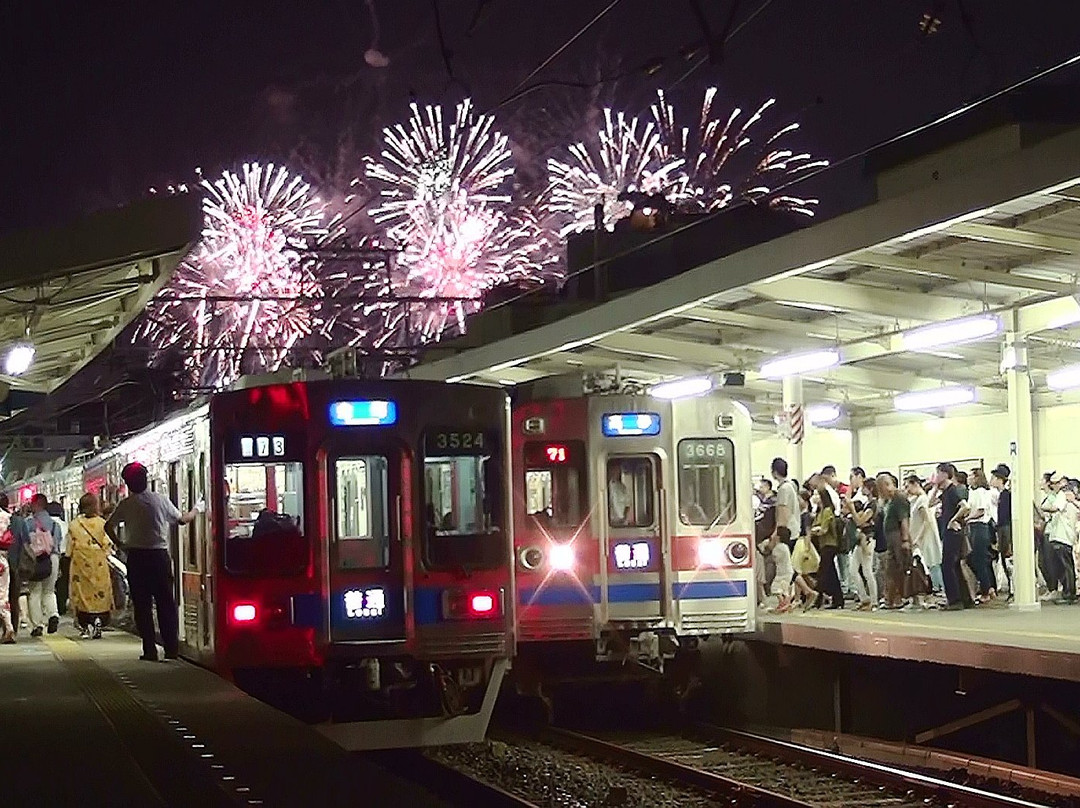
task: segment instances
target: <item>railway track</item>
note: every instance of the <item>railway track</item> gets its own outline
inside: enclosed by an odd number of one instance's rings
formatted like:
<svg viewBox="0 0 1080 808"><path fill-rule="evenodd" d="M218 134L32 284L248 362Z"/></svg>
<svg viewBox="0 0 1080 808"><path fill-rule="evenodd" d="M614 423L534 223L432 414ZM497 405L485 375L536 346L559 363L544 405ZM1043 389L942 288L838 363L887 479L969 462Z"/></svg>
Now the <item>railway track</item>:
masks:
<svg viewBox="0 0 1080 808"><path fill-rule="evenodd" d="M417 751L376 752L379 764L384 768L421 785L448 804L468 808L482 806L494 808L541 808L536 803L473 774L463 768Z"/></svg>
<svg viewBox="0 0 1080 808"><path fill-rule="evenodd" d="M688 734L608 733L601 737L554 729L544 732L543 741L622 768L683 784L731 804L777 808L820 808L840 806L847 808L926 808L933 805L972 808L1040 808L1041 804L995 794L939 779L758 736L710 728L698 728Z"/></svg>

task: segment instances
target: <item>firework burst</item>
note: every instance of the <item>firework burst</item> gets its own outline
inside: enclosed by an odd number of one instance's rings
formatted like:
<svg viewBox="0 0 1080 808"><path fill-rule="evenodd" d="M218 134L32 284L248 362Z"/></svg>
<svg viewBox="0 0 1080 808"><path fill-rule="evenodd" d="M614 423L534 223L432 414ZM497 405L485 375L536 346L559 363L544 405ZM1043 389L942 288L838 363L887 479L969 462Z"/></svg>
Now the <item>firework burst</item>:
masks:
<svg viewBox="0 0 1080 808"><path fill-rule="evenodd" d="M609 229L633 210L633 203L626 197L634 192L663 195L681 213L704 213L721 209L740 199L763 204L811 216L818 200L774 193L772 189L806 171L829 164L779 146L781 140L799 128L794 122L761 139L756 137L757 125L776 101L769 100L748 117L736 108L725 119L714 116L715 87L706 92L696 128L679 127L675 110L661 91L648 121L605 109L604 124L593 144L577 143L568 147L568 159L548 159L549 195L546 205L549 212L561 220L560 236L593 228L596 206L601 206L604 226Z"/></svg>
<svg viewBox="0 0 1080 808"><path fill-rule="evenodd" d="M453 119L447 122L441 107L413 107L409 122L384 129L382 160L366 160L366 177L380 186L379 204L369 212L375 222L386 227L386 237L399 248L394 294L410 299L404 303L387 302L384 341L390 339L427 342L464 329L465 316L479 308L483 294L498 286L533 287L556 275L560 254L553 237L529 209L512 207L509 184L515 170L507 137L495 129L492 116L474 114L470 100L457 105Z"/></svg>
<svg viewBox="0 0 1080 808"><path fill-rule="evenodd" d="M667 168L661 183L663 195L680 211L705 213L721 209L740 199L755 202L763 201L771 207L811 216L819 200L788 195L774 194L772 189L793 179L803 172L829 165L827 160L814 160L810 154L780 147L779 142L799 129L799 124L793 122L775 131L762 141L754 139L755 125L762 121L776 100L771 98L747 117L736 107L726 118L714 116L714 103L717 90L714 86L706 91L696 128L679 127L674 109L661 90L650 111L658 129L657 150L658 164ZM735 174L739 179L728 179Z"/></svg>
<svg viewBox="0 0 1080 808"><path fill-rule="evenodd" d="M159 349L177 348L183 351L187 369L197 386L218 387L228 384L243 373L275 371L301 343L325 327L325 319L313 302L324 293L312 261L302 253L326 240L337 227L336 218L328 218L326 207L312 192L308 184L282 167L245 164L240 175L227 171L216 181L202 180L204 224L202 240L177 269L168 286L150 305L138 335Z"/></svg>

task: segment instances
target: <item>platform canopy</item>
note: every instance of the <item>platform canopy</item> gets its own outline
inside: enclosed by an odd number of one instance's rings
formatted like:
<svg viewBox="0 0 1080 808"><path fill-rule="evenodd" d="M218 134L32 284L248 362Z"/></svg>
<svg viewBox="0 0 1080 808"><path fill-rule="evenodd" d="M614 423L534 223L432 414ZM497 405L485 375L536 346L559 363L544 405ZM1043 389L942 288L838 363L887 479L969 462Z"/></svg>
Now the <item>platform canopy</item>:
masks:
<svg viewBox="0 0 1080 808"><path fill-rule="evenodd" d="M43 231L16 232L0 239L0 404L6 416L22 407L11 402L32 400L33 394L51 393L104 349L136 317L156 291L170 278L174 268L200 237L202 224L201 199L196 193L147 200L96 214L69 225ZM13 344L25 340L33 345L36 353L28 371L18 376L5 375L4 358Z"/></svg>
<svg viewBox="0 0 1080 808"><path fill-rule="evenodd" d="M745 386L731 392L748 403L760 423L770 422L781 403L781 382L761 375L762 364L781 355L836 349L840 363L802 376L805 401L839 403L850 425L866 425L905 416L893 412L896 394L953 385L972 386L977 396L973 411L1006 410L1005 384L1000 375L1004 331L1026 338L1037 408L1073 395L1047 390L1046 372L1080 360L1080 306L1075 295L1080 262L1080 128L1010 123L925 153L907 156L876 174L877 200L859 209L692 268L670 279L541 326L422 364L409 370L410 377L515 384L568 373L613 370L646 383L705 373L745 371ZM973 343L914 351L904 334L921 326L985 314L999 318L1001 332Z"/></svg>

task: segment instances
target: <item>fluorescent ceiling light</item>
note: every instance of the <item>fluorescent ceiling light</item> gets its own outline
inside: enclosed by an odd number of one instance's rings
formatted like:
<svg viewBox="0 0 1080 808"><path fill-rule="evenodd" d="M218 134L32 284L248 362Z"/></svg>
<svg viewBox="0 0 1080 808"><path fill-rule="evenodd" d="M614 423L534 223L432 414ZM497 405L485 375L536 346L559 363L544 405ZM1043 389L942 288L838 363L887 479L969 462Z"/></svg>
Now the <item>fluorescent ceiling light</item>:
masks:
<svg viewBox="0 0 1080 808"><path fill-rule="evenodd" d="M1061 390L1080 387L1080 365L1072 365L1058 369L1047 374L1047 384L1050 389L1057 390Z"/></svg>
<svg viewBox="0 0 1080 808"><path fill-rule="evenodd" d="M831 423L839 419L841 415L841 409L838 404L830 403L822 403L809 406L805 409L806 420L813 425L821 425Z"/></svg>
<svg viewBox="0 0 1080 808"><path fill-rule="evenodd" d="M708 376L697 376L684 378L662 383L650 388L649 393L656 398L669 399L675 399L701 395L713 389L713 379Z"/></svg>
<svg viewBox="0 0 1080 808"><path fill-rule="evenodd" d="M964 404L973 403L976 397L974 389L969 387L943 387L900 394L894 398L894 408L899 411L915 411L939 409Z"/></svg>
<svg viewBox="0 0 1080 808"><path fill-rule="evenodd" d="M997 316L989 315L978 316L929 325L901 334L901 341L904 349L908 351L923 351L944 346L970 342L996 334L1000 329L1001 323Z"/></svg>
<svg viewBox="0 0 1080 808"><path fill-rule="evenodd" d="M835 350L822 350L779 357L765 362L761 367L761 375L767 378L780 378L829 368L839 364L840 359L839 352Z"/></svg>
<svg viewBox="0 0 1080 808"><path fill-rule="evenodd" d="M11 376L20 376L28 371L33 362L36 350L32 342L25 341L15 343L9 348L5 357L4 367L7 374Z"/></svg>

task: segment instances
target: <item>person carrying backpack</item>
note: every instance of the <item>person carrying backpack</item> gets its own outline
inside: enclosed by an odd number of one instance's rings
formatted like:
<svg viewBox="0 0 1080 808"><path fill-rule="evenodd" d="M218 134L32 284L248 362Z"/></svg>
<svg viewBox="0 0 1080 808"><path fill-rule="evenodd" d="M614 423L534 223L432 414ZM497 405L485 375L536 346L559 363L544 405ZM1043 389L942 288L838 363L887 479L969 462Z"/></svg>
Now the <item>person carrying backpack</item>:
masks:
<svg viewBox="0 0 1080 808"><path fill-rule="evenodd" d="M10 556L17 559L23 540L22 534L23 524L21 519L9 511L10 504L6 494L0 493L0 623L3 629L0 644L13 644L18 623L18 590L20 586L16 568L9 559Z"/></svg>
<svg viewBox="0 0 1080 808"><path fill-rule="evenodd" d="M27 524L29 539L20 562L29 581L28 610L32 637L40 637L47 630L49 634L55 633L59 625L59 614L56 595L56 584L59 572L59 555L62 536L59 525L48 512L48 498L42 494L35 494L31 500L32 515Z"/></svg>

